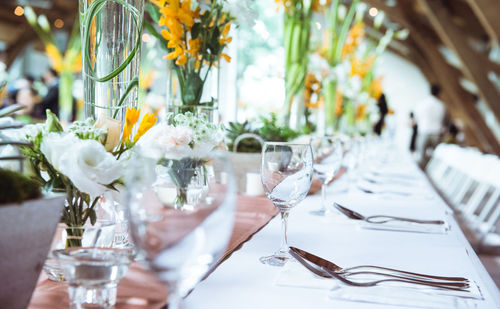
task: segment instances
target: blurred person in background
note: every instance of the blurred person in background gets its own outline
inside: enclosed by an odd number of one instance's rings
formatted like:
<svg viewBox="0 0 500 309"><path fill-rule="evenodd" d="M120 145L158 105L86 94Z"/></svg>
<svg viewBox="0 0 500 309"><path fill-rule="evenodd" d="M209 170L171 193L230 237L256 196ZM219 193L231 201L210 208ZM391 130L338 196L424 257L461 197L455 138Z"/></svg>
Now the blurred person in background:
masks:
<svg viewBox="0 0 500 309"><path fill-rule="evenodd" d="M48 89L47 93L40 103L40 108L43 114L39 116L45 119L45 110L47 109L51 110L54 114L59 115L59 84L58 75L56 71L52 68L43 74L42 79Z"/></svg>
<svg viewBox="0 0 500 309"><path fill-rule="evenodd" d="M379 110L380 116L379 120L377 122L374 127L374 131L376 134L380 136L385 122L385 118L389 111L388 106L386 99L385 94L383 94L379 97L377 105Z"/></svg>
<svg viewBox="0 0 500 309"><path fill-rule="evenodd" d="M416 142L418 134L418 125L417 123L413 112L410 112L409 117L409 124L411 128L411 135L409 149L411 153L414 153L416 150Z"/></svg>
<svg viewBox="0 0 500 309"><path fill-rule="evenodd" d="M434 148L439 144L446 110L443 103L439 98L441 91L440 87L437 85L432 85L430 91L430 95L422 101L417 104L415 112L416 120L418 127L417 149L419 156L419 165L423 168L427 163L431 155Z"/></svg>

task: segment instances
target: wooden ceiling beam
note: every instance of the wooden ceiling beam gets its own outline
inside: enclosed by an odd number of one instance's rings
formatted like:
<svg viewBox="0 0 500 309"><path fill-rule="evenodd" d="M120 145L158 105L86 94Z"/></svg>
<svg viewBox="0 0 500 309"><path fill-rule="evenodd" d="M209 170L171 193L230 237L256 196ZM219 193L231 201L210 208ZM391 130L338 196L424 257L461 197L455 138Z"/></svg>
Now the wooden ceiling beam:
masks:
<svg viewBox="0 0 500 309"><path fill-rule="evenodd" d="M443 87L443 103L445 104L450 115L453 120L461 122L463 125L463 129L467 142L471 145L483 150L487 147L485 145L487 142L478 132L474 131L469 122L463 114L463 109L453 104L453 98L450 96L448 88ZM427 79L432 84L440 84L439 79L430 63L422 52L417 44L412 40L410 40L410 44L412 45L411 52L415 64L422 72ZM452 66L448 66L451 70Z"/></svg>
<svg viewBox="0 0 500 309"><path fill-rule="evenodd" d="M455 68L448 64L438 48L439 37L434 32L424 33L418 30L425 26L412 11L402 6L401 11L410 25L411 36L419 50L425 58L425 60L432 69L437 79L444 90L445 98L444 102L452 114L457 114L468 128L469 136L473 132L481 150L494 153L500 156L500 144L495 135L493 134L475 105L473 96L462 88L459 81L460 75L456 74Z"/></svg>
<svg viewBox="0 0 500 309"><path fill-rule="evenodd" d="M484 60L464 41L460 31L449 19L450 17L446 10L446 8L437 1L430 0L419 0L419 3L425 8L428 17L436 32L446 46L455 52L461 62L461 69L466 77L476 84L480 95L490 108L499 122L500 120L500 94L488 78L484 65Z"/></svg>
<svg viewBox="0 0 500 309"><path fill-rule="evenodd" d="M500 19L498 15L500 11L500 2L497 0L465 0L469 5L490 37L498 43L500 43Z"/></svg>

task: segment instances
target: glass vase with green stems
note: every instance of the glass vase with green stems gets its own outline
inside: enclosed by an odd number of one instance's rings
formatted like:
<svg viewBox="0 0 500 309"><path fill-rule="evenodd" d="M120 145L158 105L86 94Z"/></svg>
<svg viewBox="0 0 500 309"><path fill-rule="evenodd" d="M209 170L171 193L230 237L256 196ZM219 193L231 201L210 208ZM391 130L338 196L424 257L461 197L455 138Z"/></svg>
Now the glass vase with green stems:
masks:
<svg viewBox="0 0 500 309"><path fill-rule="evenodd" d="M341 63L342 57L342 52L350 28L352 24L359 4L359 0L353 0L346 15L342 16L340 8L341 0L333 0L331 5L326 14L327 18L328 44L327 56L326 57L331 69ZM325 100L325 129L327 133L333 133L338 129L339 121L338 117L335 112L335 106L337 94L337 81L333 79L325 79L323 83L323 88ZM362 18L362 14L358 14L358 18Z"/></svg>
<svg viewBox="0 0 500 309"><path fill-rule="evenodd" d="M301 0L293 0L289 7L285 7L284 20L284 32L283 37L285 56L285 101L286 113L285 118L287 126L292 125L293 128L298 130L302 128L302 117L305 108L303 100L304 88L307 71L312 16L313 10L313 1ZM292 115L296 121L292 121Z"/></svg>
<svg viewBox="0 0 500 309"><path fill-rule="evenodd" d="M204 5L197 3L202 10L193 16L193 24L189 26L180 21L176 25L183 29L182 35L179 39L185 50L181 53L186 60L182 62L177 59L168 58L168 69L169 75L167 87L167 110L176 114L190 112L197 114L203 114L213 122L214 113L217 109L219 90L219 72L220 58L224 57L229 63L230 58L223 52L231 41L228 37L228 32L234 19L224 6L225 1L211 0ZM146 29L160 41L160 45L170 54L176 49L170 44L174 42L168 40L162 35L163 31L173 31L161 23L162 18L171 18L162 15L162 8L148 3L146 9L155 25L145 22ZM193 41L198 41L198 48L193 48ZM190 52L191 48L197 52Z"/></svg>
<svg viewBox="0 0 500 309"><path fill-rule="evenodd" d="M80 22L83 68L85 116L96 119L100 117L110 117L124 122L126 107L136 107L138 102L138 93L141 45L141 38L143 27L143 16L144 0L79 0Z"/></svg>

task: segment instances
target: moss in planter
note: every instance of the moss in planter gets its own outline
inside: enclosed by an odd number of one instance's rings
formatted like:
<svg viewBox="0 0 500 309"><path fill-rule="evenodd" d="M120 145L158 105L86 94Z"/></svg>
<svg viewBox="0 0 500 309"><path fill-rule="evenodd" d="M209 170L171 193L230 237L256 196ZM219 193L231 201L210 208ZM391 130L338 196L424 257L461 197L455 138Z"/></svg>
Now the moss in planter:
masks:
<svg viewBox="0 0 500 309"><path fill-rule="evenodd" d="M17 172L9 170L4 169L0 169L0 204L17 203L21 203L26 200L33 199L40 197L41 195L40 185L26 176Z"/></svg>

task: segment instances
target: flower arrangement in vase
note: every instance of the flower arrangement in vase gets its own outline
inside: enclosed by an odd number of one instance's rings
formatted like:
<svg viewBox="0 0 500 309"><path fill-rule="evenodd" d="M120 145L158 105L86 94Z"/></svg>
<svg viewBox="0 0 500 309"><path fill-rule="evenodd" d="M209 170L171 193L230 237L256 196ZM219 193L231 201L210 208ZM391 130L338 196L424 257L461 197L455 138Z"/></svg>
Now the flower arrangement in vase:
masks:
<svg viewBox="0 0 500 309"><path fill-rule="evenodd" d="M164 179L170 179L176 190L175 198L173 202L175 209L188 209L192 199L200 198L207 179L207 155L221 143L223 136L223 132L221 127L212 123L203 115L196 115L190 112L183 113L175 115L171 113L167 115L167 122L163 122L155 126L145 134L138 144L145 155L152 158L160 158L157 163L157 174L166 173ZM163 194L166 186L171 184L164 183L155 183L157 193L165 204L170 204L168 200L171 195ZM190 195L190 189L194 189L198 193Z"/></svg>
<svg viewBox="0 0 500 309"><path fill-rule="evenodd" d="M128 109L126 116L127 121L120 137L120 122L111 120L95 122L91 119L74 122L65 131L56 116L47 109L47 119L45 123L28 126L24 128L25 138L31 145L21 147L21 152L29 161L29 165L33 173L32 177L43 186L45 191L65 192L66 196L66 204L64 208L61 221L69 227L82 227L89 221L93 225L97 219L96 207L102 195L108 190L117 191L122 182L121 179L128 157L123 155L135 146L140 137L146 133L156 122L156 118L150 114L145 114L137 126L140 110ZM76 234L66 242L66 247L81 246L81 241ZM68 233L73 230L68 229Z"/></svg>
<svg viewBox="0 0 500 309"><path fill-rule="evenodd" d="M160 27L159 32L152 24L146 24L147 29L161 42L161 46L169 52L164 58L170 60L169 67L174 72L167 99L174 106L170 110L176 113L190 112L197 113L216 108L217 103L218 79L213 69L217 67L220 59L230 62L231 58L224 51L232 40L229 34L234 17L228 8L226 8L227 1L223 0L195 1L187 0L150 0L154 5L149 4L145 7L154 21ZM180 100L174 103L175 87L171 84L176 84L180 90ZM208 80L215 81L215 87L209 84Z"/></svg>

